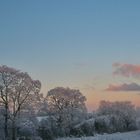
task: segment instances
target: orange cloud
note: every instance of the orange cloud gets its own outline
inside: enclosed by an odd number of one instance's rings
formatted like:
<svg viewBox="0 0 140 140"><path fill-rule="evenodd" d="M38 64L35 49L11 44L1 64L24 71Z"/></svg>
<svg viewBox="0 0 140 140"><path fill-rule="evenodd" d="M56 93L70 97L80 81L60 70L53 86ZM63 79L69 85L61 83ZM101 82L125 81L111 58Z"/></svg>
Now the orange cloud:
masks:
<svg viewBox="0 0 140 140"><path fill-rule="evenodd" d="M113 66L115 69L114 73L112 74L119 75L126 77L140 78L140 65L128 64L126 64L114 63Z"/></svg>
<svg viewBox="0 0 140 140"><path fill-rule="evenodd" d="M109 87L105 90L108 91L140 91L140 85L139 85L136 83L132 83L128 84L124 83L125 84L117 85L111 85L113 84L109 85Z"/></svg>

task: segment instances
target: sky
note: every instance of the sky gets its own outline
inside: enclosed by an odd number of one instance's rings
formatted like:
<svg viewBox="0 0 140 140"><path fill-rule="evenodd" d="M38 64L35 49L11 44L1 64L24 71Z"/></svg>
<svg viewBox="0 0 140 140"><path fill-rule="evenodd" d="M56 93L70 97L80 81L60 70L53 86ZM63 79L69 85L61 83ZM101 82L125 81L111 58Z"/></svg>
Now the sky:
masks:
<svg viewBox="0 0 140 140"><path fill-rule="evenodd" d="M22 1L15 0L0 1L0 65L5 65L16 68L29 73L34 79L39 79L42 83L42 91L45 95L51 89L57 87L68 87L78 89L87 97L87 105L89 110L93 110L97 108L100 100L118 101L131 100L136 106L140 105L140 45L140 1L138 0L92 0L44 0L26 0Z"/></svg>

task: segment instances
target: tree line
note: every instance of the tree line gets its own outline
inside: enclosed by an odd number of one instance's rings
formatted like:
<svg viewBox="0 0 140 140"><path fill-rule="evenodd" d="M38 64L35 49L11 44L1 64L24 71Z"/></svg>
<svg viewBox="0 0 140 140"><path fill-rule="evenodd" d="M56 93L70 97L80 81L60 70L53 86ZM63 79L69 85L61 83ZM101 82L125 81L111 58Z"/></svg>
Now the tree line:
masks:
<svg viewBox="0 0 140 140"><path fill-rule="evenodd" d="M28 73L6 66L0 66L0 135L2 140L17 140L17 138L20 140L42 140L53 139L58 137L77 136L90 136L96 133L108 133L128 131L138 129L139 126L137 120L138 116L140 116L139 111L136 111L135 106L130 102L117 102L101 101L99 108L96 112L88 113L85 102L86 102L86 98L79 90L75 89L65 88L61 87L57 87L49 91L45 97L41 92L40 94L41 82L38 80L34 80L30 77Z"/></svg>

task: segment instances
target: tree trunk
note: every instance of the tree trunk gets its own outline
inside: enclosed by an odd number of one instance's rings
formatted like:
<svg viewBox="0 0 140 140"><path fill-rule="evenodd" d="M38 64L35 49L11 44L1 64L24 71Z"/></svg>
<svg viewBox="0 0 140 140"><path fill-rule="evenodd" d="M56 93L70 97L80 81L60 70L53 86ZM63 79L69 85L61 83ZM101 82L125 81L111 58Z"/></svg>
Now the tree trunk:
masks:
<svg viewBox="0 0 140 140"><path fill-rule="evenodd" d="M16 131L15 118L13 118L12 125L12 140L16 140Z"/></svg>
<svg viewBox="0 0 140 140"><path fill-rule="evenodd" d="M8 138L8 105L6 103L5 108L5 117L4 130L5 140L9 139Z"/></svg>

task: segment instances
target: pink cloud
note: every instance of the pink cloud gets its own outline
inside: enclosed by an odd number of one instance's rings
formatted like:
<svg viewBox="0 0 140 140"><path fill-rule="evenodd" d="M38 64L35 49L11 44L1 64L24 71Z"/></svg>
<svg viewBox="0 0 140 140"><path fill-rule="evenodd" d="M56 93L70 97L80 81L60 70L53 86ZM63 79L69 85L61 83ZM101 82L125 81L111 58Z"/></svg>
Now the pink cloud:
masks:
<svg viewBox="0 0 140 140"><path fill-rule="evenodd" d="M129 77L140 78L140 65L128 64L126 64L114 63L113 66L115 69L114 73L112 74L116 75L120 75L125 77Z"/></svg>
<svg viewBox="0 0 140 140"><path fill-rule="evenodd" d="M128 84L124 83L125 84L117 85L111 85L113 84L109 85L109 87L105 90L108 91L140 91L140 85L139 85L136 83L132 83Z"/></svg>

